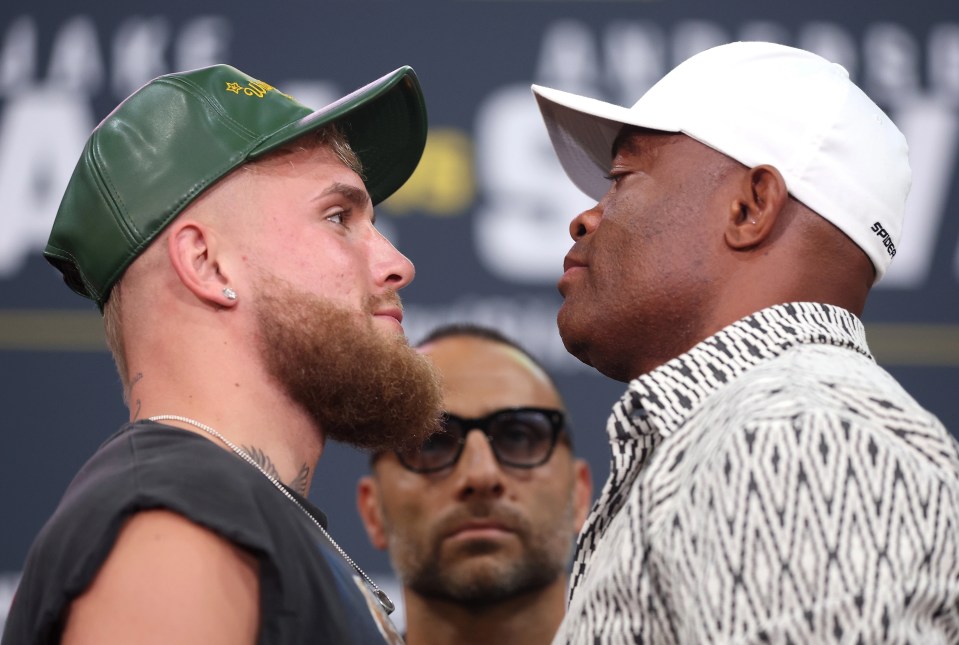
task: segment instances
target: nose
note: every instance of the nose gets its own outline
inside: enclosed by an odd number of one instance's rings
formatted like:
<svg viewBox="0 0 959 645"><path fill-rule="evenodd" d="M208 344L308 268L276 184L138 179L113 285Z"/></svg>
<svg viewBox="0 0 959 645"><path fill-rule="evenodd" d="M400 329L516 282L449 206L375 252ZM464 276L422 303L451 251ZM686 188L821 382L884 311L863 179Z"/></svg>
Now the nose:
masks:
<svg viewBox="0 0 959 645"><path fill-rule="evenodd" d="M372 264L373 274L378 285L398 290L408 285L413 279L415 275L415 269L413 264L406 256L399 252L391 242L377 230L373 228L373 241Z"/></svg>
<svg viewBox="0 0 959 645"><path fill-rule="evenodd" d="M480 431L471 431L467 434L461 457L456 467L458 480L457 485L457 496L462 500L473 498L494 498L500 496L504 493L503 475L486 435Z"/></svg>
<svg viewBox="0 0 959 645"><path fill-rule="evenodd" d="M574 241L578 241L595 230L602 217L601 203L597 203L595 206L578 214L571 222L569 228L570 236Z"/></svg>

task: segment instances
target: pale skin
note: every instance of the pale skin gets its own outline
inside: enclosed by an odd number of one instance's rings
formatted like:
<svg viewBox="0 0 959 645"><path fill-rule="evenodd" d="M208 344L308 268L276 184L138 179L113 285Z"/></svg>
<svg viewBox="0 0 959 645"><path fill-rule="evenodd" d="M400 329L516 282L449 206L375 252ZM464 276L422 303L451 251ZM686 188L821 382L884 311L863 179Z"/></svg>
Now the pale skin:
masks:
<svg viewBox="0 0 959 645"><path fill-rule="evenodd" d="M369 297L383 297L383 305L373 311L374 324L386 334L401 333L401 313L388 294L408 284L414 268L373 226L373 208L361 178L325 149L299 151L251 171L243 168L220 182L191 204L126 272L123 279L122 320L128 373L134 375L130 396L131 421L165 413L194 418L215 428L235 443L258 452L284 483L306 492L324 444L324 432L266 373L256 347L255 297L258 273L264 269L302 289L364 314L363 304ZM209 644L255 643L260 629L258 567L253 557L215 534L169 511L139 512L125 524L110 555L88 589L71 604L63 639L67 645L103 642ZM212 440L210 436L187 424L168 422ZM239 296L231 301L222 291L229 285Z"/></svg>
<svg viewBox="0 0 959 645"><path fill-rule="evenodd" d="M511 509L513 515L547 531L569 546L584 522L591 497L591 478L586 462L574 458L568 446L560 441L548 463L528 471L506 467L498 463L484 434L470 431L463 453L454 468L427 476L407 471L391 453L381 456L374 465L374 475L363 478L358 485L358 507L371 541L377 548L390 550L391 559L401 571L408 552L429 553L438 548L442 573L459 579L504 570L524 555L524 543L514 525L496 526L494 522L479 519L450 521L472 500L481 499L495 508ZM464 603L421 594L404 585L408 645L533 644L551 642L565 612L566 562L562 560L562 572L547 586L491 604ZM515 349L484 339L456 336L441 339L420 349L432 359L442 378L445 410L473 419L503 408L530 406L563 409L561 399L542 371ZM470 551L469 544L482 541L491 546L483 552Z"/></svg>

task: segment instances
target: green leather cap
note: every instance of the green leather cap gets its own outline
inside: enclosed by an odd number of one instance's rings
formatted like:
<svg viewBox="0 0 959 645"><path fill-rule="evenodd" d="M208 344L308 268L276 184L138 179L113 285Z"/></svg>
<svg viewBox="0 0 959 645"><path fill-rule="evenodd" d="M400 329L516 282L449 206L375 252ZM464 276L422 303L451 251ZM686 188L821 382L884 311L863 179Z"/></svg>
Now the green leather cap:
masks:
<svg viewBox="0 0 959 645"><path fill-rule="evenodd" d="M402 67L316 112L270 86L226 65L220 65L158 77L123 101L90 135L64 195L43 255L61 272L69 288L95 301L101 311L111 289L127 267L174 218L205 189L238 166L326 124L337 122L363 164L366 187L375 205L396 191L411 176L422 154L428 132L425 105L418 81L411 67Z"/></svg>

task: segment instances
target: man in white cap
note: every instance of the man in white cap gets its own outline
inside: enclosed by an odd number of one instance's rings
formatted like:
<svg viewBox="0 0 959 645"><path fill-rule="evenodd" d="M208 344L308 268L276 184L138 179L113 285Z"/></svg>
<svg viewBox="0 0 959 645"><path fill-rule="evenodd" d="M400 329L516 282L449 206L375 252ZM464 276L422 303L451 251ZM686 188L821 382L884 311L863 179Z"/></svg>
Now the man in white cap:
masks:
<svg viewBox="0 0 959 645"><path fill-rule="evenodd" d="M734 43L706 51L679 65L629 109L534 85L533 89L556 151L570 179L599 203L571 220L572 245L558 287L565 299L557 321L567 350L606 375L630 384L607 422L612 454L611 475L580 536L571 584L570 605L556 642L594 643L807 642L958 642L959 633L959 456L956 443L936 418L918 405L870 356L860 319L869 290L883 275L896 253L910 177L905 139L889 119L848 77L846 70L806 51L767 43Z"/></svg>

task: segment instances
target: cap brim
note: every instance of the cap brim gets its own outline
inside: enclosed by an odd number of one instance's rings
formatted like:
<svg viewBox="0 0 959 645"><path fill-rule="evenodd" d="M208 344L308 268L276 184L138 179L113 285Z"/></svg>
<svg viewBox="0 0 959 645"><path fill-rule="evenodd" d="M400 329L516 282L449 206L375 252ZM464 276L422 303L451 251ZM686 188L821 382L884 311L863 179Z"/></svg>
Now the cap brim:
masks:
<svg viewBox="0 0 959 645"><path fill-rule="evenodd" d="M599 201L607 191L609 183L606 178L612 157L612 146L616 137L625 124L669 132L679 131L667 118L641 117L636 110L538 85L532 85L532 89L547 128L553 146L563 168L574 184L588 196Z"/></svg>
<svg viewBox="0 0 959 645"><path fill-rule="evenodd" d="M250 154L250 158L259 156L322 126L335 122L341 127L362 164L365 183L374 205L383 201L401 187L410 177L418 164L424 150L428 129L425 101L417 78L412 68L404 66L334 102L288 125L258 145Z"/></svg>

